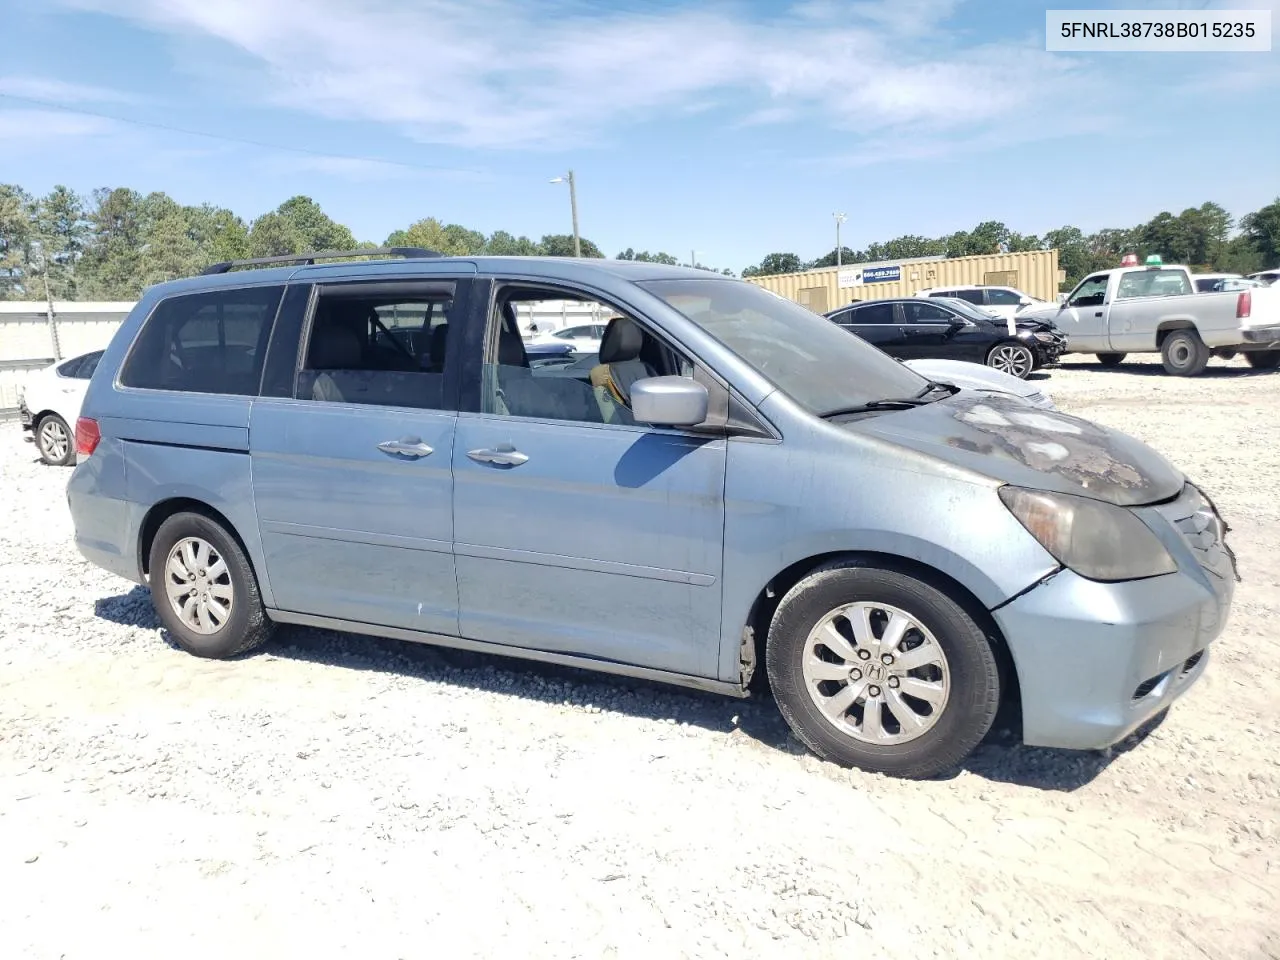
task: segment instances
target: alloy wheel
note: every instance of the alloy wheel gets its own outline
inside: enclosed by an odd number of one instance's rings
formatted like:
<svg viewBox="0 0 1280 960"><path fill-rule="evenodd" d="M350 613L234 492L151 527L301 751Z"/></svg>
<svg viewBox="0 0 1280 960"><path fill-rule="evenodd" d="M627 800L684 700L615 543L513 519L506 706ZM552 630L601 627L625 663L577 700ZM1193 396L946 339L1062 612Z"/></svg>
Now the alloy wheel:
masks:
<svg viewBox="0 0 1280 960"><path fill-rule="evenodd" d="M56 462L65 459L70 446L70 438L66 429L60 421L50 417L41 425L39 433L39 442L41 450L49 460Z"/></svg>

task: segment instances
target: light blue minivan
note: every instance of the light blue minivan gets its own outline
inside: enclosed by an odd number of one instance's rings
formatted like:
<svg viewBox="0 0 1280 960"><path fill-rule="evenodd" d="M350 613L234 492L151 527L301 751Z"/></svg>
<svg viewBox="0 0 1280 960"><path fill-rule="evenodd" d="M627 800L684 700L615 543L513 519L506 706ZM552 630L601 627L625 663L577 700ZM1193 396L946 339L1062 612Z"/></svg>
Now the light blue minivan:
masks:
<svg viewBox="0 0 1280 960"><path fill-rule="evenodd" d="M699 271L644 263L540 258L450 258L398 247L369 262L316 254L214 265L204 275L149 288L114 338L94 374L76 430L78 463L67 491L79 548L92 562L150 588L158 614L176 643L200 657L234 657L264 642L275 623L307 624L549 661L745 696L762 675L794 733L823 758L904 776L929 776L957 765L987 733L1002 700L1015 705L1025 743L1083 749L1110 746L1166 707L1206 669L1206 649L1226 623L1237 575L1221 518L1207 498L1147 445L1088 421L931 382L818 316L755 285ZM517 317L567 301L588 302L609 320L596 362L531 366Z"/></svg>

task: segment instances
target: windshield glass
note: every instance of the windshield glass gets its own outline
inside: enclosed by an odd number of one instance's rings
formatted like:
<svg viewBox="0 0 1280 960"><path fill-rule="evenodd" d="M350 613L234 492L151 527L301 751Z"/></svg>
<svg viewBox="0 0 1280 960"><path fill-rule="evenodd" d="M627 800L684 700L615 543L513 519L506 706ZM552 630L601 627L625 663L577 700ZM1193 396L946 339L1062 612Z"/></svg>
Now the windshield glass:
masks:
<svg viewBox="0 0 1280 960"><path fill-rule="evenodd" d="M751 283L723 280L664 280L642 282L638 285L657 296L724 345L808 411L820 415L877 400L914 397L926 387L929 381L853 334L802 307Z"/></svg>
<svg viewBox="0 0 1280 960"><path fill-rule="evenodd" d="M953 311L972 320L984 321L990 323L993 319L993 314L965 300L957 298L933 298L940 301Z"/></svg>

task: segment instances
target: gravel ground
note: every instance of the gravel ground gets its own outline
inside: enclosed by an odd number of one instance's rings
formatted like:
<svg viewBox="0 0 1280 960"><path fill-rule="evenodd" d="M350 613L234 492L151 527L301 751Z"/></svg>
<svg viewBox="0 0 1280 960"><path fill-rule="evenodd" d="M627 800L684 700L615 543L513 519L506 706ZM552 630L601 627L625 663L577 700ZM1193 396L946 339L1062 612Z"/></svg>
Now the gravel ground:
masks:
<svg viewBox="0 0 1280 960"><path fill-rule="evenodd" d="M954 778L908 783L836 768L803 752L768 701L741 702L571 671L301 628L284 628L265 650L233 663L198 661L167 644L144 591L86 564L74 549L62 490L71 471L38 465L15 425L0 426L0 484L9 518L0 535L0 957L9 957L310 956L782 957L1011 955L1169 958L1280 957L1280 733L1278 729L1280 577L1280 377L1217 361L1199 380L1172 380L1150 362L1110 371L1072 360L1045 382L1064 408L1146 438L1206 485L1231 523L1244 578L1231 621L1205 677L1155 729L1104 756L1023 748L997 735Z"/></svg>

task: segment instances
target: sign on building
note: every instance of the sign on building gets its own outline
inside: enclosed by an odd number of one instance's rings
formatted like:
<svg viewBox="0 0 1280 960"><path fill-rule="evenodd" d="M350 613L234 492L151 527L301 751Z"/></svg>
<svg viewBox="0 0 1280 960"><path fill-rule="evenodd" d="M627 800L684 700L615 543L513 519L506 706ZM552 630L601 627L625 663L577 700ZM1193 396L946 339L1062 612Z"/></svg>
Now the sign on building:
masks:
<svg viewBox="0 0 1280 960"><path fill-rule="evenodd" d="M895 282L901 280L901 265L875 267L855 268L838 271L838 288L845 289L871 283Z"/></svg>

